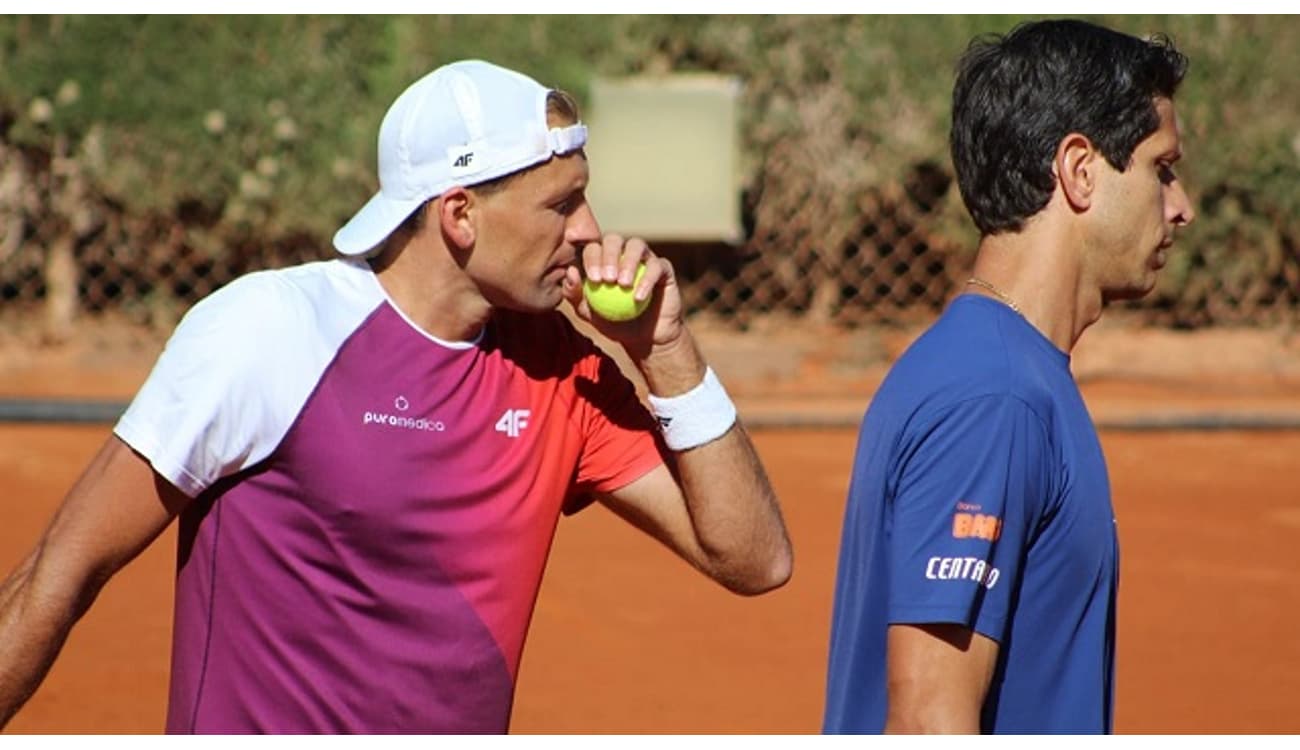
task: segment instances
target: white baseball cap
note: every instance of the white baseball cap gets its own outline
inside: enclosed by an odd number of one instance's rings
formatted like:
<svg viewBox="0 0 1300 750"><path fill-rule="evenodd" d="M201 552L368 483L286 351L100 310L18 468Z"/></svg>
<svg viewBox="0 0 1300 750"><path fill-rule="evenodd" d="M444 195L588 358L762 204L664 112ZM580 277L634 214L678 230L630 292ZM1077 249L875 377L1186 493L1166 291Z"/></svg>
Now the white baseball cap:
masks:
<svg viewBox="0 0 1300 750"><path fill-rule="evenodd" d="M335 235L332 242L339 252L349 256L363 255L376 248L414 211L426 201L455 186L469 186L504 176L581 148L586 143L587 127L581 123L554 129L547 124L546 101L549 90L525 75L479 60L465 60L440 67L409 86L392 104L381 123L378 139L379 191Z"/></svg>

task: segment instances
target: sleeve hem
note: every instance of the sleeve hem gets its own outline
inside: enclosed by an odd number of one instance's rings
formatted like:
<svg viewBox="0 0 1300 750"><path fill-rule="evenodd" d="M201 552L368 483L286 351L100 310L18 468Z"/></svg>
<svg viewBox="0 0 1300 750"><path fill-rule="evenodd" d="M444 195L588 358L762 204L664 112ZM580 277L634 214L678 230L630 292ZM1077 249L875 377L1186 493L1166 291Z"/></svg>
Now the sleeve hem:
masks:
<svg viewBox="0 0 1300 750"><path fill-rule="evenodd" d="M207 488L203 481L186 470L180 463L161 456L156 441L149 437L132 423L122 419L114 428L115 435L149 462L154 471L191 498L196 497Z"/></svg>
<svg viewBox="0 0 1300 750"><path fill-rule="evenodd" d="M659 466L664 464L662 457L655 451L643 453L645 460L631 463L629 468L593 487L593 491L600 493L611 493L629 485L643 477Z"/></svg>
<svg viewBox="0 0 1300 750"><path fill-rule="evenodd" d="M966 627L1001 644L1005 622L1003 618L991 616L977 617L972 624L968 611L963 608L956 608L948 606L893 608L888 618L888 625L956 624Z"/></svg>

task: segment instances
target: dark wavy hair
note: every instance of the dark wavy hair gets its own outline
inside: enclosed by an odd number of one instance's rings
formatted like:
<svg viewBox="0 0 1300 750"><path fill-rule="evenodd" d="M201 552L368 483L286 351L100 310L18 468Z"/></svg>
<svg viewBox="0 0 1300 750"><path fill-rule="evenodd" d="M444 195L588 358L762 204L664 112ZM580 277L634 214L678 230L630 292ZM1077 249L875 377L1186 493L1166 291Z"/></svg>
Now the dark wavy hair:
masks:
<svg viewBox="0 0 1300 750"><path fill-rule="evenodd" d="M960 59L954 90L950 146L960 192L967 208L982 235L1021 230L1026 219L1044 209L1054 189L1052 162L1060 141L1073 131L1090 138L1113 168L1124 172L1137 145L1160 126L1154 98L1172 98L1186 71L1188 61L1165 35L1142 39L1078 20L1052 20L1021 24L1004 36L988 35L975 38Z"/></svg>

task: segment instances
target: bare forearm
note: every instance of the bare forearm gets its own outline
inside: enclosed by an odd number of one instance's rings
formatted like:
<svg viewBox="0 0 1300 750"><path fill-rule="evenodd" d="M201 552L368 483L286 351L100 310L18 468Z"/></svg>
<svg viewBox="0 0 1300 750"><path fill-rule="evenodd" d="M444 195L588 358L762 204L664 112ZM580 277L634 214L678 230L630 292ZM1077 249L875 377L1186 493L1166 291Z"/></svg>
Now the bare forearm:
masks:
<svg viewBox="0 0 1300 750"><path fill-rule="evenodd" d="M885 734L980 734L980 717L978 707L973 708L969 705L945 705L942 700L933 698L925 699L898 706L891 696L891 702L884 730Z"/></svg>
<svg viewBox="0 0 1300 750"><path fill-rule="evenodd" d="M673 468L681 487L700 552L700 564L718 581L738 593L760 593L785 583L792 567L791 547L774 492L753 445L738 420L722 436L700 446L676 452ZM688 331L671 348L662 349L638 364L653 394L665 397L675 396L697 387L705 375L706 364Z"/></svg>
<svg viewBox="0 0 1300 750"><path fill-rule="evenodd" d="M40 595L34 581L38 574L34 557L29 557L0 587L0 728L4 727L35 691L48 672L76 620L85 610L87 602L75 600L52 598Z"/></svg>
<svg viewBox="0 0 1300 750"><path fill-rule="evenodd" d="M712 567L712 576L737 593L757 594L782 585L791 576L792 550L774 492L744 428L738 422L726 435L714 442L677 454L676 467L702 553Z"/></svg>
<svg viewBox="0 0 1300 750"><path fill-rule="evenodd" d="M174 487L158 479L149 464L116 436L110 436L69 493L35 550L0 587L0 726L8 720L38 687L77 620L84 614L109 578L147 546L190 500Z"/></svg>
<svg viewBox="0 0 1300 750"><path fill-rule="evenodd" d="M962 625L947 623L909 625L897 624L889 626L887 638L887 676L888 706L885 733L979 733L982 708L994 673L999 647L995 641Z"/></svg>

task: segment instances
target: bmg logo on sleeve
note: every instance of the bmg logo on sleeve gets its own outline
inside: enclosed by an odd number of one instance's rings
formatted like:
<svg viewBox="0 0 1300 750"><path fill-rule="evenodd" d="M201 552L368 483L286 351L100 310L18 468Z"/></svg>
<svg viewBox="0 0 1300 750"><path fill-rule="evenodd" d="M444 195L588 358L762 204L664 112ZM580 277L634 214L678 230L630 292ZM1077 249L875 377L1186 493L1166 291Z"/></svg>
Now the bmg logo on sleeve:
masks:
<svg viewBox="0 0 1300 750"><path fill-rule="evenodd" d="M990 541L995 541L999 538L1002 527L1002 520L995 516L982 514L958 512L953 515L952 537L959 539L974 538Z"/></svg>
<svg viewBox="0 0 1300 750"><path fill-rule="evenodd" d="M1002 519L996 515L981 513L982 505L960 500L956 505L956 511L953 515L952 536L957 539L980 539L991 542L999 540L1003 524Z"/></svg>

